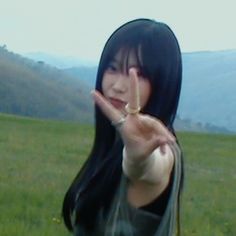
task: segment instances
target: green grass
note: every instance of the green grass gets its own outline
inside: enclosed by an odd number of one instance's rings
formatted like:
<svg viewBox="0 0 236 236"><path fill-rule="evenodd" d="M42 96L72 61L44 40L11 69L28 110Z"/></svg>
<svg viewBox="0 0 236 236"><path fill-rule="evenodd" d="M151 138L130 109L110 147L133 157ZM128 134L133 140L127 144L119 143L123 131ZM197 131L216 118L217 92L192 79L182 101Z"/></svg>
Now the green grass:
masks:
<svg viewBox="0 0 236 236"><path fill-rule="evenodd" d="M236 164L236 136L217 135L195 134L180 133L179 136L184 150L185 156L186 175L183 201L183 227L184 235L189 236L197 235L206 236L221 236L223 235L232 236L236 235L235 218L236 220L236 174L235 170Z"/></svg>
<svg viewBox="0 0 236 236"><path fill-rule="evenodd" d="M82 126L75 124L45 121L21 118L10 116L0 115L0 157L1 161L0 170L0 236L11 236L15 235L24 236L36 236L69 235L65 229L60 217L62 200L66 190L88 154L91 145L93 133L92 127Z"/></svg>
<svg viewBox="0 0 236 236"><path fill-rule="evenodd" d="M61 236L69 236L61 220L61 204L66 190L88 154L93 140L93 127L71 123L66 123L53 121L37 120L6 115L0 115L0 217L0 236L50 236L54 235ZM183 235L188 236L198 235L203 236L219 236L223 235L232 236L236 235L235 221L236 217L236 200L235 182L236 176L235 172L236 162L236 136L217 135L186 133L177 133L185 154L186 177L184 193L182 203Z"/></svg>

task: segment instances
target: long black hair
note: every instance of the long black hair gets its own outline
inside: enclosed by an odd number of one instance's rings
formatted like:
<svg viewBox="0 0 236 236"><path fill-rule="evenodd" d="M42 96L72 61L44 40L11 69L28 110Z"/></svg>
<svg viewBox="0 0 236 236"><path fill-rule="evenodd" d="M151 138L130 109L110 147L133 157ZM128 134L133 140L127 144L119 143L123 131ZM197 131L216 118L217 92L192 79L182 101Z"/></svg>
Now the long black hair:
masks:
<svg viewBox="0 0 236 236"><path fill-rule="evenodd" d="M102 81L104 73L110 63L121 49L123 59L128 58L130 52L134 52L137 60L139 69L144 77L150 81L151 87L151 94L149 99L142 112L153 116L161 120L175 136L173 125L176 113L181 89L182 71L182 65L180 48L176 38L172 31L166 24L148 19L136 19L125 24L118 28L110 37L106 43L101 56L96 79L96 89L102 93ZM115 191L119 183L122 171L122 156L123 142L109 120L95 104L95 134L94 143L90 155L82 168L72 183L64 198L63 207L63 215L65 224L69 230L73 230L74 223L73 220L85 228L90 229L94 227L99 210L102 209L106 213L114 196Z"/></svg>

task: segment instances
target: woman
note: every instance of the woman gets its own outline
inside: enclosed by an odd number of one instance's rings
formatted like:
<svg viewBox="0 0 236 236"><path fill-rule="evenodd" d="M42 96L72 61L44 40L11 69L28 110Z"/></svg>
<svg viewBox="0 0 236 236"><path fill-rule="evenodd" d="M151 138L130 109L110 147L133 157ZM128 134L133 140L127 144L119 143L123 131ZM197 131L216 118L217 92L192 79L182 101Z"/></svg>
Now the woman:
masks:
<svg viewBox="0 0 236 236"><path fill-rule="evenodd" d="M63 205L63 215L66 227L76 235L105 235L109 236L125 235L130 236L147 235L173 235L178 221L180 189L183 177L183 169L181 153L173 127L173 122L175 118L181 87L182 72L181 55L178 43L172 31L166 24L147 19L137 19L123 25L114 32L108 40L102 53L98 69L96 84L96 90L92 94L95 104L95 139L90 155L66 194Z"/></svg>

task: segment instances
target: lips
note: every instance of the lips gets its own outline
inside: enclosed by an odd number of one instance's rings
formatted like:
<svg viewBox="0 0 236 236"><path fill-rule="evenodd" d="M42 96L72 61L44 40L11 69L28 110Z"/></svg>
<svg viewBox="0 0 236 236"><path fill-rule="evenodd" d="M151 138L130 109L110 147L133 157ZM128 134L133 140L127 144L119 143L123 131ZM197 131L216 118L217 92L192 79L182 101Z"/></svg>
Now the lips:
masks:
<svg viewBox="0 0 236 236"><path fill-rule="evenodd" d="M116 98L109 98L110 103L116 108L119 109L124 108L124 107L126 104L127 103L123 101Z"/></svg>

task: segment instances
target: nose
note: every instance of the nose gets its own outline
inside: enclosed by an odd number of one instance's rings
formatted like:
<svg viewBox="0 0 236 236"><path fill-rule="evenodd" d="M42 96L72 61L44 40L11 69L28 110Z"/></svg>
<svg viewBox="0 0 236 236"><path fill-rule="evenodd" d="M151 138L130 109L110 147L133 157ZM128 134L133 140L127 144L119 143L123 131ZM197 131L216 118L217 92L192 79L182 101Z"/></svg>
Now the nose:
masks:
<svg viewBox="0 0 236 236"><path fill-rule="evenodd" d="M118 75L113 85L113 90L118 93L123 93L127 91L129 83L128 78L127 76L123 74L119 74L119 77Z"/></svg>

